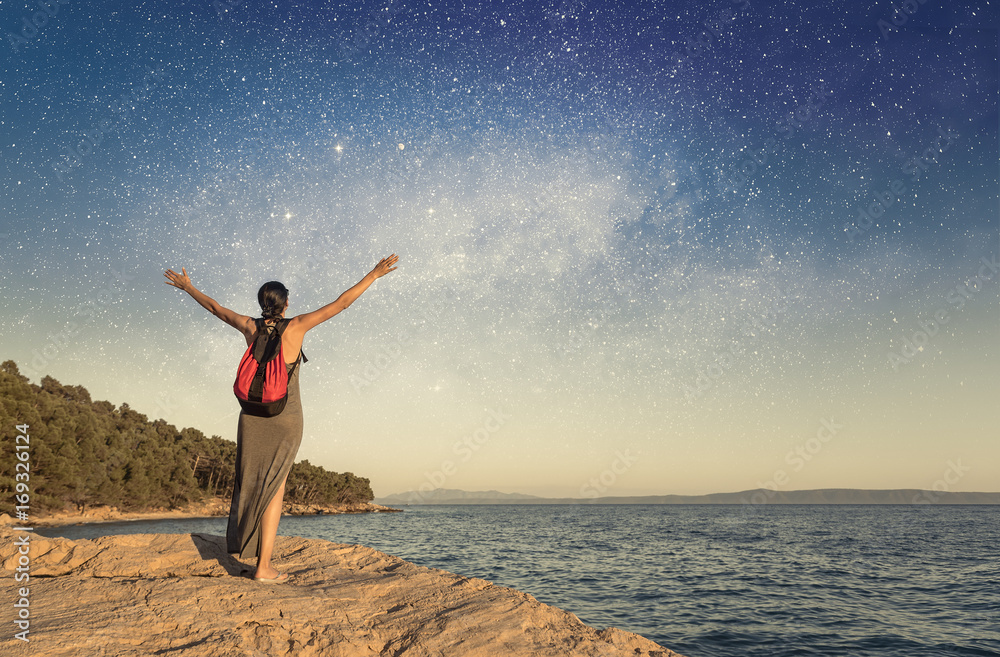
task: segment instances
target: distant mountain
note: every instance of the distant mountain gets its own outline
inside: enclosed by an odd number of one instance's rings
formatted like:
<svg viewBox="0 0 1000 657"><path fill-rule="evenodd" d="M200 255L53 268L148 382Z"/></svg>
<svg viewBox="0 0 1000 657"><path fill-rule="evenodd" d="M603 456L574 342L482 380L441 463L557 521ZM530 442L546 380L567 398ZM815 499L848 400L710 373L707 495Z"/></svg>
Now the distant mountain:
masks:
<svg viewBox="0 0 1000 657"><path fill-rule="evenodd" d="M1000 492L948 492L912 489L867 490L863 489L827 489L788 491L775 491L767 489L756 489L732 493L720 493L704 495L621 496L590 498L547 498L516 493L502 493L494 490L473 492L451 489L435 489L428 492L410 491L375 499L376 503L387 505L428 504L673 504L703 504L776 505L799 504L811 505L836 504L874 505L885 504L949 504L1000 505Z"/></svg>

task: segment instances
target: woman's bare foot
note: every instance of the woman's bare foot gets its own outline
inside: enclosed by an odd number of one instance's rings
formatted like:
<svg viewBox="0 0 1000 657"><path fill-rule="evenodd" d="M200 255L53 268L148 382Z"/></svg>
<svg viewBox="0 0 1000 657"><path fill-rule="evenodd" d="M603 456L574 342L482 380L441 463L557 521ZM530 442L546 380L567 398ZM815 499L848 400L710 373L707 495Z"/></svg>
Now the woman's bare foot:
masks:
<svg viewBox="0 0 1000 657"><path fill-rule="evenodd" d="M288 577L287 573L281 573L270 565L262 567L258 567L253 575L253 579L265 579L272 580L277 578L281 581L284 581Z"/></svg>

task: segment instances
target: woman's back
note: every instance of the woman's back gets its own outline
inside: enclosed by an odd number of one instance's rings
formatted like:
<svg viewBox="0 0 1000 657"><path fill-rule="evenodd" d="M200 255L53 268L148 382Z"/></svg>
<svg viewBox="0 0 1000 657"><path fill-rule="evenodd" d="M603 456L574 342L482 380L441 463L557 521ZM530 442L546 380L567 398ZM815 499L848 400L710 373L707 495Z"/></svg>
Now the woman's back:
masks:
<svg viewBox="0 0 1000 657"><path fill-rule="evenodd" d="M304 332L292 330L292 320L297 318L293 318L289 321L289 325L283 333L281 345L286 365L290 365L296 362L300 354L304 336ZM247 346L251 345L258 334L258 332L244 334L246 340ZM265 320L265 324L269 326L273 326L277 320ZM256 321L254 325L256 328Z"/></svg>

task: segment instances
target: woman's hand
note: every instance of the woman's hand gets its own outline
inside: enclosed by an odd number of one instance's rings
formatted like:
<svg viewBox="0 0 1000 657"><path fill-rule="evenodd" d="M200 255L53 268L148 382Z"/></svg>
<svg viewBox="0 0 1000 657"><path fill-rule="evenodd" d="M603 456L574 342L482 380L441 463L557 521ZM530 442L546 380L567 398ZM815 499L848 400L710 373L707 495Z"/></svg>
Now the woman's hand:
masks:
<svg viewBox="0 0 1000 657"><path fill-rule="evenodd" d="M193 286L189 277L186 272L186 269L182 267L183 274L179 274L169 269L165 272L164 276L169 280L166 283L189 293Z"/></svg>
<svg viewBox="0 0 1000 657"><path fill-rule="evenodd" d="M377 279L396 269L394 266L398 260L398 256L392 253L392 255L379 261L379 262L371 272L372 275Z"/></svg>
<svg viewBox="0 0 1000 657"><path fill-rule="evenodd" d="M379 278L396 269L395 265L399 257L393 254L379 261L377 265L356 284L344 292L333 302L315 311L296 316L292 318L284 335L304 334L316 326L328 320L347 308Z"/></svg>
<svg viewBox="0 0 1000 657"><path fill-rule="evenodd" d="M226 323L234 327L246 336L253 334L254 326L250 317L241 315L223 306L195 288L185 270L182 266L182 275L168 269L164 275L167 279L166 283L186 292L208 311Z"/></svg>

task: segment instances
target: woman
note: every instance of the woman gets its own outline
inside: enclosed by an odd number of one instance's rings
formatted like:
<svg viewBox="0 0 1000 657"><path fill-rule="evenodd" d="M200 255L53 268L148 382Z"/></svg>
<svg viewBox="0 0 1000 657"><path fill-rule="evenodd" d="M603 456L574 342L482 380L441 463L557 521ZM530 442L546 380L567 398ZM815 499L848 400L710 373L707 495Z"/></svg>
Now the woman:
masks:
<svg viewBox="0 0 1000 657"><path fill-rule="evenodd" d="M302 415L296 366L301 356L301 347L305 333L348 307L377 279L396 269L397 255L383 259L358 283L343 293L333 302L315 311L290 318L281 338L281 348L289 375L287 404L280 414L272 417L259 417L240 412L237 440L236 473L227 533L228 551L242 558L257 557L257 565L253 577L256 581L270 583L287 581L289 575L277 571L270 563L281 513L285 482L302 437ZM249 347L257 335L257 321L225 308L194 287L184 267L181 274L168 269L165 273L168 284L185 291L212 314L242 332ZM280 282L269 282L259 289L258 298L265 324L271 325L284 318L288 305L288 291Z"/></svg>

